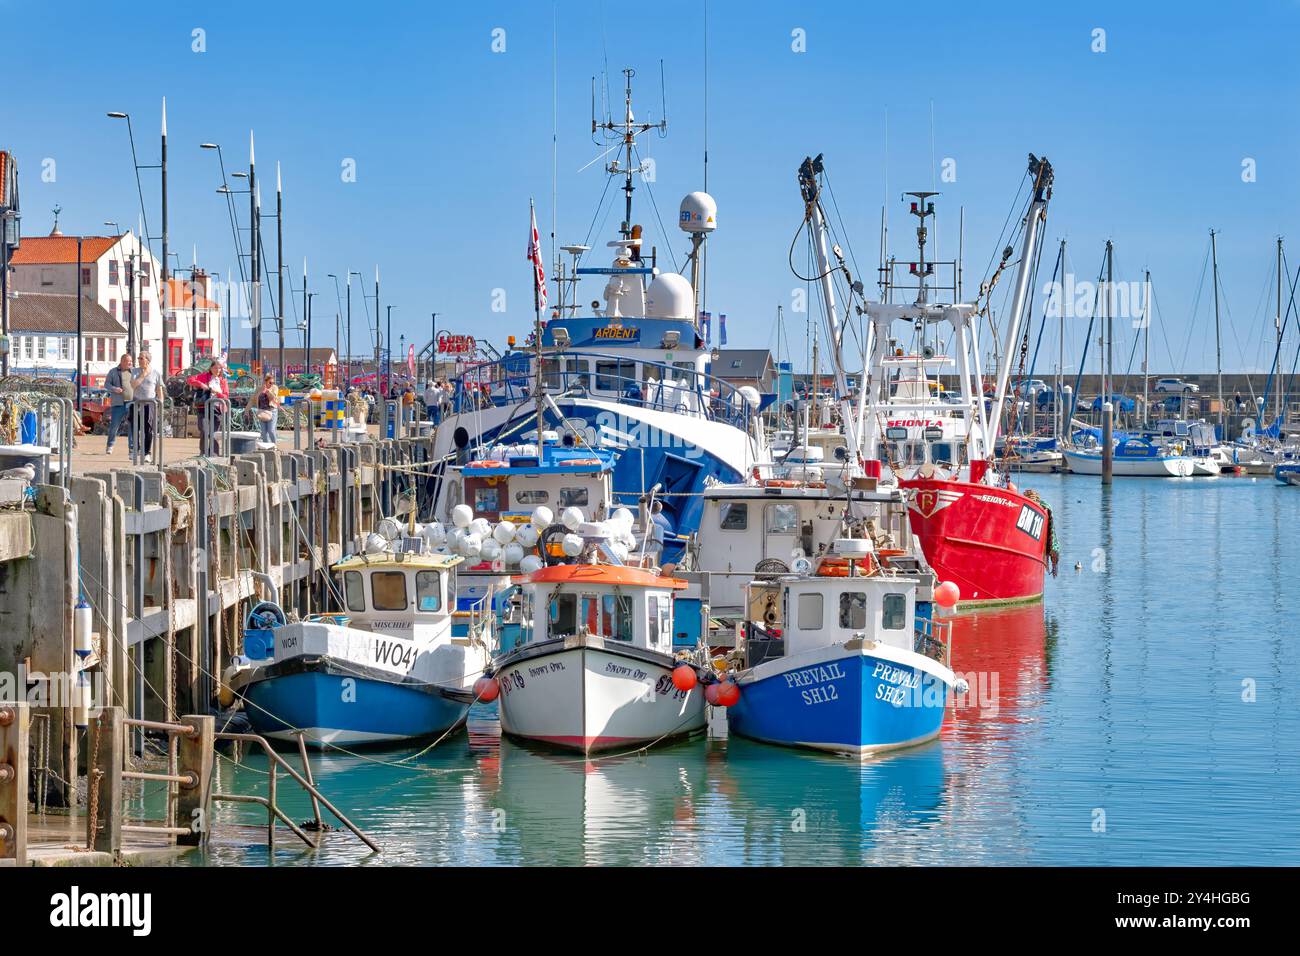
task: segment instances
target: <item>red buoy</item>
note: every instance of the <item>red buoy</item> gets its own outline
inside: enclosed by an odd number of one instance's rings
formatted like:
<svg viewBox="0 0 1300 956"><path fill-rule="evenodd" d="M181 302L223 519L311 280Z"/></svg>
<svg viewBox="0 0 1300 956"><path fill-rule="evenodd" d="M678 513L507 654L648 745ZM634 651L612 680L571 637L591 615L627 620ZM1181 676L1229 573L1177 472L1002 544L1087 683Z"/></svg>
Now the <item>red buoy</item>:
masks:
<svg viewBox="0 0 1300 956"><path fill-rule="evenodd" d="M737 684L733 681L727 680L718 685L719 689L717 696L717 700L718 704L724 707L731 707L739 701L740 697L740 690Z"/></svg>
<svg viewBox="0 0 1300 956"><path fill-rule="evenodd" d="M482 702L492 702L498 697L500 688L499 683L495 677L484 676L476 680L474 686L475 697Z"/></svg>
<svg viewBox="0 0 1300 956"><path fill-rule="evenodd" d="M953 608L960 599L960 590L957 584L950 581L946 581L939 584L934 590L933 598L935 603L944 608Z"/></svg>
<svg viewBox="0 0 1300 956"><path fill-rule="evenodd" d="M685 692L692 690L698 684L698 677L693 666L683 663L675 667L672 673L672 681L676 689Z"/></svg>
<svg viewBox="0 0 1300 956"><path fill-rule="evenodd" d="M711 683L705 689L704 697L707 703L715 706L719 705L719 693L722 685L718 683Z"/></svg>

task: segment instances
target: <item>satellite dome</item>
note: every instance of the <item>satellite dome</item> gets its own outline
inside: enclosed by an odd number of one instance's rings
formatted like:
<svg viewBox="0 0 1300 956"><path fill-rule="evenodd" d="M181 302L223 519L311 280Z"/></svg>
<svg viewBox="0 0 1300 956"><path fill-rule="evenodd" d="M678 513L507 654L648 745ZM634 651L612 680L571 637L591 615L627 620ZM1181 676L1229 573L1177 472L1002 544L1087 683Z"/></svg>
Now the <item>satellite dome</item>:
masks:
<svg viewBox="0 0 1300 956"><path fill-rule="evenodd" d="M717 206L715 201L708 193L696 191L686 196L680 204L679 228L688 233L710 233L717 228Z"/></svg>
<svg viewBox="0 0 1300 956"><path fill-rule="evenodd" d="M690 319L693 311L694 294L689 280L680 274L666 272L658 275L651 282L646 293L646 313L648 317L668 319Z"/></svg>

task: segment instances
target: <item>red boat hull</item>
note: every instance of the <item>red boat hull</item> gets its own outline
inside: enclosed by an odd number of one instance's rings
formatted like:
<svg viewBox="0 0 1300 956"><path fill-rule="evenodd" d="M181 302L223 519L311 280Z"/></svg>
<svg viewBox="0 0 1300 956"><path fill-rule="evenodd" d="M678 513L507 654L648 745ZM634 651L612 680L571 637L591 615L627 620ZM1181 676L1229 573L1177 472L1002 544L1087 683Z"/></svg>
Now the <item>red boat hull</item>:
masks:
<svg viewBox="0 0 1300 956"><path fill-rule="evenodd" d="M909 515L911 529L939 580L958 584L961 605L1026 602L1042 598L1050 534L1048 510L1016 491L984 484L932 479L902 480L901 486L909 490Z"/></svg>

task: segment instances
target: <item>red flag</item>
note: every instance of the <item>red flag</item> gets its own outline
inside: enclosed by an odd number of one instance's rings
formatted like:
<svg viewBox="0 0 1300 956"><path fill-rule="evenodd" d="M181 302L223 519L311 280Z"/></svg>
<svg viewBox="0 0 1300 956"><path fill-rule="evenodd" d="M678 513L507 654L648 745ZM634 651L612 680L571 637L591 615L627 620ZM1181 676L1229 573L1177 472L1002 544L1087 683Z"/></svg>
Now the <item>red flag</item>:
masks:
<svg viewBox="0 0 1300 956"><path fill-rule="evenodd" d="M527 257L534 264L535 304L540 312L546 309L548 300L545 275L535 214L535 209L530 201L530 211L531 229Z"/></svg>

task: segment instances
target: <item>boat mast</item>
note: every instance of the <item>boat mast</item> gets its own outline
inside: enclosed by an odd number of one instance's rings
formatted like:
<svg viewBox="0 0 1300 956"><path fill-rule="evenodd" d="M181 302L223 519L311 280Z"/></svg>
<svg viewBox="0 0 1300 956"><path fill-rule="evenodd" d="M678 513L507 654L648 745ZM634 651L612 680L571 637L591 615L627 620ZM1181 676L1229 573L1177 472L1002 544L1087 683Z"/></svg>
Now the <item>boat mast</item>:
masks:
<svg viewBox="0 0 1300 956"><path fill-rule="evenodd" d="M1282 401L1282 391L1280 387L1280 363L1282 340L1282 297L1283 275L1283 238L1279 235L1276 242L1277 248L1277 283L1275 324L1277 335L1277 347L1275 351L1274 370L1273 375L1274 379L1276 419L1281 429Z"/></svg>
<svg viewBox="0 0 1300 956"><path fill-rule="evenodd" d="M1150 314L1150 273L1148 268L1145 273L1144 291L1145 295L1144 308L1144 347L1143 370L1143 416L1144 426L1149 427L1149 344L1151 315ZM1216 311L1216 333L1217 331L1217 309Z"/></svg>
<svg viewBox="0 0 1300 956"><path fill-rule="evenodd" d="M994 401L989 420L988 452L990 456L996 447L1015 345L1018 340L1026 304L1030 292L1029 285L1037 250L1053 180L1052 166L1046 158L1039 159L1031 154L1029 158L1029 173L1034 179L1033 198L1026 218L1023 243L1010 314L1007 318L1006 340L1001 354L1006 358L998 366L997 384Z"/></svg>
<svg viewBox="0 0 1300 956"><path fill-rule="evenodd" d="M1212 279L1214 286L1217 386L1219 409L1218 417L1219 435L1223 436L1224 422L1224 404L1220 315L1219 300L1219 284L1217 266L1217 250L1216 231L1212 228L1210 232L1212 257Z"/></svg>
<svg viewBox="0 0 1300 956"><path fill-rule="evenodd" d="M1056 406L1056 439L1058 443L1063 441L1066 431L1064 417L1065 412L1063 400L1063 373L1066 305L1064 299L1064 288L1066 241L1064 237L1060 242L1060 256L1062 284L1059 293L1058 311L1059 315L1058 359L1054 405Z"/></svg>

